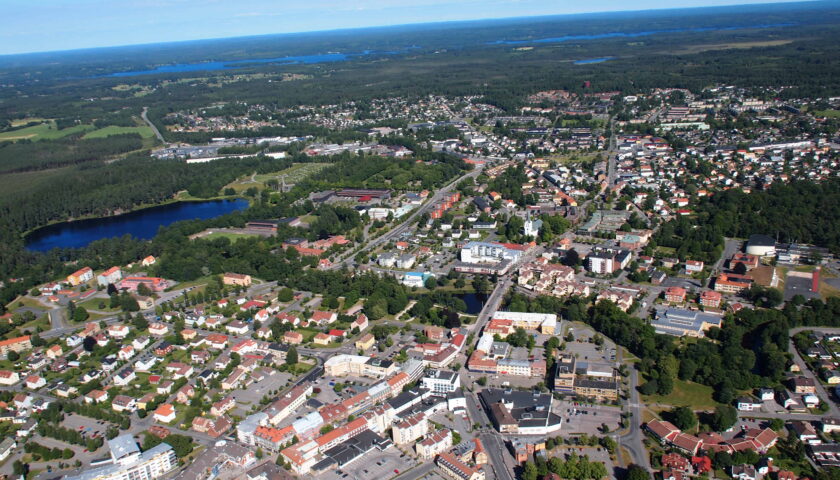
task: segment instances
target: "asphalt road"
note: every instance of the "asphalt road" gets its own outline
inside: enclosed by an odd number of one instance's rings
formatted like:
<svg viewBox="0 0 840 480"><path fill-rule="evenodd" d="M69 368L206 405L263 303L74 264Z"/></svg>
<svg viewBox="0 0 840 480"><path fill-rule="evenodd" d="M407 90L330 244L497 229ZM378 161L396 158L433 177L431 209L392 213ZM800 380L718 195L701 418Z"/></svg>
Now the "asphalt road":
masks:
<svg viewBox="0 0 840 480"><path fill-rule="evenodd" d="M641 429L642 419L642 404L637 390L638 384L638 373L635 368L631 368L629 379L629 411L631 415L629 426L629 431L625 434L619 437L619 445L624 448L630 453L633 463L651 471L649 457L643 443L643 434ZM622 352L622 348L617 348L617 362L621 362Z"/></svg>

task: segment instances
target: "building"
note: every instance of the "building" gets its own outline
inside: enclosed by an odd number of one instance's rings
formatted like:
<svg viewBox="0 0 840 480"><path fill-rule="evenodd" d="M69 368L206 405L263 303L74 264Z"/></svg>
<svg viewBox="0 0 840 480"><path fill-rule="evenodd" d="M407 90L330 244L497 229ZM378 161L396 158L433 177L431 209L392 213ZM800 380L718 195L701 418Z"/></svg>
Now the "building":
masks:
<svg viewBox="0 0 840 480"><path fill-rule="evenodd" d="M650 322L657 333L666 334L680 337L682 336L703 337L705 332L712 327L720 327L722 324L722 316L697 311L674 308L668 308L664 310L658 310L655 319Z"/></svg>
<svg viewBox="0 0 840 480"><path fill-rule="evenodd" d="M392 428L392 434L393 440L396 445L401 445L413 442L419 438L425 436L429 429L428 419L423 412L410 416L394 424Z"/></svg>
<svg viewBox="0 0 840 480"><path fill-rule="evenodd" d="M722 301L722 293L715 291L710 290L701 292L699 303L703 306L709 308L718 308Z"/></svg>
<svg viewBox="0 0 840 480"><path fill-rule="evenodd" d="M416 452L420 458L427 461L432 459L437 455L451 448L453 443L451 430L445 428L444 429L438 430L427 436L415 445Z"/></svg>
<svg viewBox="0 0 840 480"><path fill-rule="evenodd" d="M73 286L77 286L88 281L92 280L94 275L93 270L89 267L85 267L67 276L67 282Z"/></svg>
<svg viewBox="0 0 840 480"><path fill-rule="evenodd" d="M515 261L522 255L524 248L518 245L486 242L468 242L460 251L460 260L465 263L499 263L503 261Z"/></svg>
<svg viewBox="0 0 840 480"><path fill-rule="evenodd" d="M114 266L97 276L97 284L100 286L106 287L110 284L116 284L120 281L122 277L122 273L120 267Z"/></svg>
<svg viewBox="0 0 840 480"><path fill-rule="evenodd" d="M252 282L251 276L249 275L233 273L225 273L223 276L223 284L244 287L249 287Z"/></svg>
<svg viewBox="0 0 840 480"><path fill-rule="evenodd" d="M433 370L422 378L422 387L435 393L443 394L453 392L459 388L460 388L460 377L457 372L446 370Z"/></svg>
<svg viewBox="0 0 840 480"><path fill-rule="evenodd" d="M753 278L747 275L740 275L732 273L722 273L715 279L714 286L714 290L723 293L736 294L741 292L750 288L754 282Z"/></svg>
<svg viewBox="0 0 840 480"><path fill-rule="evenodd" d="M483 470L474 468L466 464L451 454L447 453L442 453L437 456L436 464L445 475L454 480L484 480L485 476Z"/></svg>
<svg viewBox="0 0 840 480"><path fill-rule="evenodd" d="M775 241L774 239L766 235L758 234L754 234L749 237L746 250L746 254L753 255L760 257L772 256L776 254Z"/></svg>
<svg viewBox="0 0 840 480"><path fill-rule="evenodd" d="M592 272L604 275L610 275L628 266L632 258L632 252L622 249L609 248L607 249L594 249L587 257L587 269Z"/></svg>
<svg viewBox="0 0 840 480"><path fill-rule="evenodd" d="M355 343L356 349L364 351L372 348L375 344L375 338L372 334L368 333L359 338Z"/></svg>
<svg viewBox="0 0 840 480"><path fill-rule="evenodd" d="M164 290L168 287L168 283L165 279L157 277L143 277L133 276L131 277L126 277L122 280L121 280L117 286L118 289L125 289L134 292L136 292L140 284L144 285L154 292L160 292Z"/></svg>
<svg viewBox="0 0 840 480"><path fill-rule="evenodd" d="M479 398L495 427L500 433L511 433L523 435L545 435L560 430L562 419L551 411L553 400L552 394L513 390L507 390L491 388L482 390L479 394Z"/></svg>
<svg viewBox="0 0 840 480"><path fill-rule="evenodd" d="M155 421L163 423L169 423L175 420L176 414L174 406L170 404L161 404L154 412L154 417Z"/></svg>
<svg viewBox="0 0 840 480"><path fill-rule="evenodd" d="M6 356L9 352L13 351L18 353L32 348L30 340L30 336L27 335L6 340L0 341L0 356Z"/></svg>
<svg viewBox="0 0 840 480"><path fill-rule="evenodd" d="M517 328L522 328L526 330L538 331L539 333L553 335L557 328L557 315L552 314L517 312L498 311L493 314L491 319L491 323L495 321L508 321L511 328L510 334Z"/></svg>
<svg viewBox="0 0 840 480"><path fill-rule="evenodd" d="M162 477L177 466L177 459L171 446L166 443L162 443L142 453L132 435L126 434L114 438L108 441L112 463L104 466L84 471L78 475L64 476L62 480L153 480Z"/></svg>
<svg viewBox="0 0 840 480"><path fill-rule="evenodd" d="M684 303L685 299L687 293L685 289L681 287L667 287L664 293L665 301L672 303Z"/></svg>
<svg viewBox="0 0 840 480"><path fill-rule="evenodd" d="M393 373L396 369L396 365L389 360L380 358L373 358L365 356L351 355L340 354L330 357L324 364L324 375L339 377L347 375L359 375L377 378L383 378Z"/></svg>

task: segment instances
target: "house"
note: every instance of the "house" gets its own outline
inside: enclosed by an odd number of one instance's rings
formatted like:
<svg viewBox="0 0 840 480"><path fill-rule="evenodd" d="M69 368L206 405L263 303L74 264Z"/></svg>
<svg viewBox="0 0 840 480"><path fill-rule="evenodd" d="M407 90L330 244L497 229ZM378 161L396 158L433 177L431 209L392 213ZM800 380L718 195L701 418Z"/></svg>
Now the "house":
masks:
<svg viewBox="0 0 840 480"><path fill-rule="evenodd" d="M333 341L333 337L329 335L322 332L317 333L313 339L313 343L320 345L329 345Z"/></svg>
<svg viewBox="0 0 840 480"><path fill-rule="evenodd" d="M731 468L731 475L734 479L739 480L757 480L757 473L755 467L747 464L742 465L733 465Z"/></svg>
<svg viewBox="0 0 840 480"><path fill-rule="evenodd" d="M375 345L375 337L369 333L364 335L355 342L355 347L359 350L367 350Z"/></svg>
<svg viewBox="0 0 840 480"><path fill-rule="evenodd" d="M690 260L686 260L685 265L685 270L687 274L699 273L703 271L704 267L704 262L700 261Z"/></svg>
<svg viewBox="0 0 840 480"><path fill-rule="evenodd" d="M0 370L0 385L9 386L16 384L20 379L18 372L7 370Z"/></svg>
<svg viewBox="0 0 840 480"><path fill-rule="evenodd" d="M661 464L664 469L677 470L675 471L685 472L689 470L690 465L689 460L685 457L676 453L667 453L662 455Z"/></svg>
<svg viewBox="0 0 840 480"><path fill-rule="evenodd" d="M821 422L822 426L822 431L825 433L833 433L840 430L840 419L833 417L824 417Z"/></svg>
<svg viewBox="0 0 840 480"><path fill-rule="evenodd" d="M337 315L335 312L331 312L316 310L312 314L308 320L310 323L314 323L318 325L322 325L331 324L337 321Z"/></svg>
<svg viewBox="0 0 840 480"><path fill-rule="evenodd" d="M283 334L283 342L291 344L301 344L304 338L302 334L298 332L288 331Z"/></svg>
<svg viewBox="0 0 840 480"><path fill-rule="evenodd" d="M136 403L135 399L125 395L116 395L112 401L112 410L119 412L133 412L136 408Z"/></svg>
<svg viewBox="0 0 840 480"><path fill-rule="evenodd" d="M251 275L246 275L234 273L225 273L223 276L223 285L231 285L243 287L247 287L251 286L252 280Z"/></svg>
<svg viewBox="0 0 840 480"><path fill-rule="evenodd" d="M685 299L687 293L685 289L681 287L667 287L664 293L666 302L677 303L684 303Z"/></svg>
<svg viewBox="0 0 840 480"><path fill-rule="evenodd" d="M169 331L168 325L159 322L155 322L150 324L148 328L149 334L154 336L161 337L167 335Z"/></svg>
<svg viewBox="0 0 840 480"><path fill-rule="evenodd" d="M822 441L815 427L811 422L803 421L794 421L789 424L789 427L792 433L797 436L800 441L806 444L820 444Z"/></svg>
<svg viewBox="0 0 840 480"><path fill-rule="evenodd" d="M138 304L140 310L148 310L154 308L154 298L147 296L138 295L134 294L132 296Z"/></svg>
<svg viewBox="0 0 840 480"><path fill-rule="evenodd" d="M89 281L93 279L94 275L93 270L89 267L85 267L67 276L67 282L72 286L77 286L81 284Z"/></svg>
<svg viewBox="0 0 840 480"><path fill-rule="evenodd" d="M61 356L63 352L63 350L60 345L56 344L48 348L45 353L46 357L52 360L54 360Z"/></svg>
<svg viewBox="0 0 840 480"><path fill-rule="evenodd" d="M130 368L126 368L117 373L113 378L114 384L118 386L124 386L129 384L136 379L136 375L134 370Z"/></svg>
<svg viewBox="0 0 840 480"><path fill-rule="evenodd" d="M276 315L277 321L278 319L282 325L287 323L293 326L297 326L301 323L300 317L291 313L284 312Z"/></svg>
<svg viewBox="0 0 840 480"><path fill-rule="evenodd" d="M763 404L748 397L740 397L737 401L737 409L740 411L745 411L752 412L750 411L760 410Z"/></svg>
<svg viewBox="0 0 840 480"><path fill-rule="evenodd" d="M122 277L122 273L120 267L116 266L113 266L97 276L97 283L99 286L106 287L110 284L116 284L120 281Z"/></svg>
<svg viewBox="0 0 840 480"><path fill-rule="evenodd" d="M722 300L722 294L719 292L710 290L708 291L703 291L700 296L700 300L699 303L703 306L709 308L718 308Z"/></svg>
<svg viewBox="0 0 840 480"><path fill-rule="evenodd" d="M125 325L119 324L110 325L107 329L107 332L110 337L116 340L121 340L127 337L130 331L129 327Z"/></svg>
<svg viewBox="0 0 840 480"><path fill-rule="evenodd" d="M148 346L150 342L149 338L145 336L135 338L132 342L131 346L132 345L136 351L140 351L144 349Z"/></svg>
<svg viewBox="0 0 840 480"><path fill-rule="evenodd" d="M155 264L157 259L153 256L150 255L146 257L141 261L142 266L147 267Z"/></svg>
<svg viewBox="0 0 840 480"><path fill-rule="evenodd" d="M155 356L162 357L171 353L174 349L173 345L163 340L154 350Z"/></svg>
<svg viewBox="0 0 840 480"><path fill-rule="evenodd" d="M182 404L186 404L190 402L190 399L195 396L195 389L191 384L186 384L177 390L176 394L175 401Z"/></svg>
<svg viewBox="0 0 840 480"><path fill-rule="evenodd" d="M775 397L775 392L773 389L767 388L761 388L759 391L759 399L762 401L773 401Z"/></svg>
<svg viewBox="0 0 840 480"><path fill-rule="evenodd" d="M206 342L209 348L220 350L226 349L228 342L228 336L218 333L210 333L205 339Z"/></svg>
<svg viewBox="0 0 840 480"><path fill-rule="evenodd" d="M236 335L246 335L249 330L248 324L239 320L235 320L226 325L225 329L230 333Z"/></svg>
<svg viewBox="0 0 840 480"><path fill-rule="evenodd" d="M38 375L31 375L25 378L25 384L26 388L34 390L41 388L46 385L46 380L42 377Z"/></svg>
<svg viewBox="0 0 840 480"><path fill-rule="evenodd" d="M228 396L221 400L212 404L210 413L215 416L220 416L236 407L236 401L234 397Z"/></svg>
<svg viewBox="0 0 840 480"><path fill-rule="evenodd" d="M801 394L812 393L816 393L816 386L815 381L811 378L804 377L800 376L801 377L795 377L792 381L794 389L794 393Z"/></svg>
<svg viewBox="0 0 840 480"><path fill-rule="evenodd" d="M86 395L85 394L84 399L85 403L96 404L102 403L107 401L109 397L108 393L103 390L94 389Z"/></svg>
<svg viewBox="0 0 840 480"><path fill-rule="evenodd" d="M362 313L357 316L351 324L350 328L352 329L357 328L359 332L364 331L369 325L368 317Z"/></svg>
<svg viewBox="0 0 840 480"><path fill-rule="evenodd" d="M155 421L162 423L169 423L175 420L176 414L174 406L170 404L161 404L154 412L154 417Z"/></svg>

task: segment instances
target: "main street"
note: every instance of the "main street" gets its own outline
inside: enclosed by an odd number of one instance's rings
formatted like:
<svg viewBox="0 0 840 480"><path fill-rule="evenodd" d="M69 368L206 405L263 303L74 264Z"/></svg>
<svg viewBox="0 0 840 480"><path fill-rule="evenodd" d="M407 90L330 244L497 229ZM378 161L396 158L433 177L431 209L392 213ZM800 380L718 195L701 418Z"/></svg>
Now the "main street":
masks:
<svg viewBox="0 0 840 480"><path fill-rule="evenodd" d="M474 178L478 176L483 169L483 165L479 165L472 170L454 180L440 189L419 208L409 215L409 217L401 223L387 232L374 239L370 240L361 248L357 251L352 251L344 254L344 257L334 263L330 268L336 269L351 265L356 254L367 252L395 238L410 228L424 212L426 213L442 200L444 196L452 191L459 183L467 178Z"/></svg>
<svg viewBox="0 0 840 480"><path fill-rule="evenodd" d="M632 459L632 463L641 466L650 471L651 468L648 455L643 443L643 436L641 428L642 421L642 405L637 388L638 386L638 373L636 369L631 366L629 378L629 387L628 410L631 414L628 432L618 437L619 446L624 448L629 452ZM617 348L617 361L621 364L623 352L623 348Z"/></svg>

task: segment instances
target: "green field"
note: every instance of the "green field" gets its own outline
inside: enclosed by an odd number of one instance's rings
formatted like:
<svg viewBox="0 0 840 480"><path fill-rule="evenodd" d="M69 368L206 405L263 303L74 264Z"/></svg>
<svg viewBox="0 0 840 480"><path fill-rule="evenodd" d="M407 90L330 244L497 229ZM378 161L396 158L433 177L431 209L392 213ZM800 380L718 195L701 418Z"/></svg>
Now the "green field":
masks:
<svg viewBox="0 0 840 480"><path fill-rule="evenodd" d="M824 110L820 111L815 111L813 112L815 116L818 116L822 117L822 116L830 118L840 118L840 110Z"/></svg>
<svg viewBox="0 0 840 480"><path fill-rule="evenodd" d="M104 138L113 135L132 133L136 133L145 138L150 138L154 136L154 133L149 126L126 127L116 126L111 125L103 128L91 131L83 136L84 139L99 138Z"/></svg>
<svg viewBox="0 0 840 480"><path fill-rule="evenodd" d="M642 396L643 402L655 409L657 408L652 404L659 403L666 409L670 409L671 406L689 406L696 410L712 409L720 404L712 399L713 388L705 385L679 380L674 380L674 390L667 396L656 395Z"/></svg>
<svg viewBox="0 0 840 480"><path fill-rule="evenodd" d="M265 182L272 180L280 181L281 176L285 176L285 182L288 184L294 184L302 180L319 172L331 164L328 163L298 163L284 170L265 174L249 175L236 180L225 186L225 188L233 188L239 194L252 187L255 187L260 190L267 188Z"/></svg>
<svg viewBox="0 0 840 480"><path fill-rule="evenodd" d="M33 140L50 139L54 139L77 133L93 130L95 128L91 125L79 125L61 130L56 129L55 123L52 121L32 126L17 130L0 133L0 141L13 141L25 139Z"/></svg>
<svg viewBox="0 0 840 480"><path fill-rule="evenodd" d="M242 234L222 232L215 232L201 238L203 240L212 240L220 238L228 238L231 242L235 242L241 239L259 237L259 235L249 234Z"/></svg>

